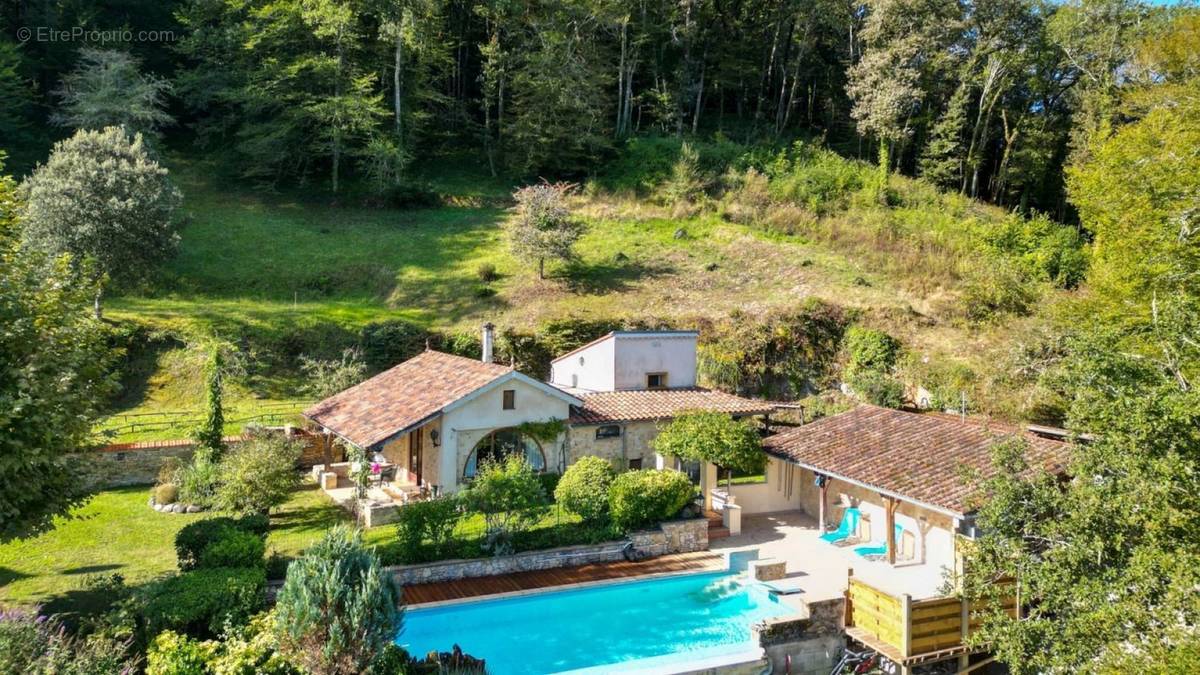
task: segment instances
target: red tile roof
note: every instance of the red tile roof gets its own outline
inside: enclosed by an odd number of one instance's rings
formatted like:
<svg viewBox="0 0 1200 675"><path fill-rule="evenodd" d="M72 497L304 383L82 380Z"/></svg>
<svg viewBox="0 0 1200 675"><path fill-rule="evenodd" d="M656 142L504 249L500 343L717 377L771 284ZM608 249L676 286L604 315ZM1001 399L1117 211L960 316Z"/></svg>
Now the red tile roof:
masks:
<svg viewBox="0 0 1200 675"><path fill-rule="evenodd" d="M511 372L512 368L468 358L427 350L417 356L357 385L315 404L302 413L306 418L329 429L354 444L365 448L386 440L437 414L447 405Z"/></svg>
<svg viewBox="0 0 1200 675"><path fill-rule="evenodd" d="M718 391L699 388L680 389L601 392L582 395L583 405L572 409L570 423L588 425L633 421L668 419L686 410L706 410L742 415L765 414L774 410L768 402L747 399Z"/></svg>
<svg viewBox="0 0 1200 675"><path fill-rule="evenodd" d="M764 438L764 448L767 452L837 478L847 479L908 500L934 506L961 516L971 510L969 502L973 491L963 478L963 468L975 469L986 475L992 470L990 448L1002 439L1019 435L1029 440L1029 463L1058 473L1066 467L1069 447L1066 443L1038 437L1007 426L988 426L977 421L900 411L863 404L852 410Z"/></svg>

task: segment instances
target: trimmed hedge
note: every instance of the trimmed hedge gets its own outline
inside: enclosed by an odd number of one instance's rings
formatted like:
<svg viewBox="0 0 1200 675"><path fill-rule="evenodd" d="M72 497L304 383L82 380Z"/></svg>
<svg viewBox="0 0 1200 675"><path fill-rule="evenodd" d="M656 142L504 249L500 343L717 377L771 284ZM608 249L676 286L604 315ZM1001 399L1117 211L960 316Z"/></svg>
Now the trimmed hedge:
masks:
<svg viewBox="0 0 1200 675"><path fill-rule="evenodd" d="M203 519L186 525L176 534L175 545L179 566L184 572L199 567L204 550L214 543L231 537L230 532L248 533L265 540L270 520L264 515L252 515L239 518L221 517Z"/></svg>
<svg viewBox="0 0 1200 675"><path fill-rule="evenodd" d="M615 478L609 492L609 508L613 522L624 530L646 527L675 517L692 500L695 493L694 487L686 475L677 471L648 469L625 472Z"/></svg>
<svg viewBox="0 0 1200 675"><path fill-rule="evenodd" d="M222 532L222 537L212 542L201 551L197 567L202 568L237 567L256 567L264 565L265 541L256 534L233 528L227 528Z"/></svg>
<svg viewBox="0 0 1200 675"><path fill-rule="evenodd" d="M165 579L149 589L146 604L142 609L148 635L155 635L165 630L171 630L199 637L209 637L221 634L227 623L234 625L244 625L265 603L265 572L260 566L255 568L218 568L198 569Z"/></svg>

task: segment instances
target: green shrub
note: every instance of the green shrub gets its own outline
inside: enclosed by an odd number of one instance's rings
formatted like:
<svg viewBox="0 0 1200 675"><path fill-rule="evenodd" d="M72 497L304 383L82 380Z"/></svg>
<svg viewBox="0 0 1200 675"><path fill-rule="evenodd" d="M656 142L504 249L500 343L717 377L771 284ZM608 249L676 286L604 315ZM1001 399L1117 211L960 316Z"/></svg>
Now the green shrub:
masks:
<svg viewBox="0 0 1200 675"><path fill-rule="evenodd" d="M791 398L800 396L810 389L820 388L831 377L848 319L845 311L838 306L812 300L794 308L773 311L764 316L747 314L737 311L702 334L697 363L703 383L728 391L772 398Z"/></svg>
<svg viewBox="0 0 1200 675"><path fill-rule="evenodd" d="M490 283L497 280L499 276L495 265L491 263L481 263L477 268L476 273L479 280L484 283Z"/></svg>
<svg viewBox="0 0 1200 675"><path fill-rule="evenodd" d="M163 459L160 466L156 479L156 484L177 484L178 472L185 466L179 457L170 456Z"/></svg>
<svg viewBox="0 0 1200 675"><path fill-rule="evenodd" d="M157 635L151 644L147 654L146 675L209 675L210 666L216 651L216 642L196 640L168 629Z"/></svg>
<svg viewBox="0 0 1200 675"><path fill-rule="evenodd" d="M245 441L236 445L225 454L219 465L221 481L214 495L214 504L222 510L240 514L249 513L266 514L271 507L285 503L300 479L296 465L302 452L302 446L280 434L266 432L253 434Z"/></svg>
<svg viewBox="0 0 1200 675"><path fill-rule="evenodd" d="M39 616L37 612L15 608L0 610L0 673L66 674L75 675L108 675L115 673L135 672L137 659L130 654L129 643L98 634L82 639L72 637L55 617Z"/></svg>
<svg viewBox="0 0 1200 675"><path fill-rule="evenodd" d="M210 545L226 537L229 530L247 532L263 539L266 535L269 520L264 516L249 516L241 518L215 517L196 521L181 528L175 538L175 547L180 569L186 571L197 566L205 549Z"/></svg>
<svg viewBox="0 0 1200 675"><path fill-rule="evenodd" d="M375 553L363 544L360 531L337 525L290 566L285 583L278 593L276 610L277 630L281 651L314 675L329 673L358 673L368 671L401 629L403 617L399 604L399 592L389 574L383 570Z"/></svg>
<svg viewBox="0 0 1200 675"><path fill-rule="evenodd" d="M147 656L147 675L302 675L301 671L288 661L278 650L274 612L263 612L251 618L245 626L232 627L217 640L200 641L172 631L161 632L151 644Z"/></svg>
<svg viewBox="0 0 1200 675"><path fill-rule="evenodd" d="M173 484L166 483L156 486L153 490L153 496L157 504L172 504L178 501L179 493L179 487Z"/></svg>
<svg viewBox="0 0 1200 675"><path fill-rule="evenodd" d="M195 452L191 463L179 471L179 485L178 496L181 501L204 507L212 507L220 477L218 465L215 459L216 451L210 448L199 448Z"/></svg>
<svg viewBox="0 0 1200 675"><path fill-rule="evenodd" d="M847 378L847 383L855 393L868 403L880 406L897 409L904 406L904 385L894 377L886 373L868 370L856 372Z"/></svg>
<svg viewBox="0 0 1200 675"><path fill-rule="evenodd" d="M262 538L252 533L230 527L225 529L219 538L208 545L201 551L197 567L202 568L237 567L256 567L264 565L265 544Z"/></svg>
<svg viewBox="0 0 1200 675"><path fill-rule="evenodd" d="M622 473L615 478L609 490L609 508L613 522L625 530L649 526L677 516L681 509L691 501L695 493L694 487L686 475L678 471L646 469Z"/></svg>
<svg viewBox="0 0 1200 675"><path fill-rule="evenodd" d="M1022 316L1028 314L1038 295L1036 286L1017 265L998 257L986 257L971 261L961 287L960 303L964 316L973 321L988 321L1006 314Z"/></svg>
<svg viewBox="0 0 1200 675"><path fill-rule="evenodd" d="M453 530L460 518L459 501L454 495L411 503L398 510L397 533L400 545L399 550L400 561L405 564L434 561L444 559L450 555L453 542Z"/></svg>
<svg viewBox="0 0 1200 675"><path fill-rule="evenodd" d="M538 480L542 487L544 494L549 496L554 495L558 485L562 478L562 474L551 472L544 472L537 475Z"/></svg>
<svg viewBox="0 0 1200 675"><path fill-rule="evenodd" d="M541 483L526 459L521 455L514 453L501 462L487 463L480 467L467 490L463 491L460 497L468 511L484 514L486 528L486 538L485 549L496 555L508 554L512 549L511 537L526 530L539 520L548 506L548 500Z"/></svg>
<svg viewBox="0 0 1200 675"><path fill-rule="evenodd" d="M164 580L152 586L147 592L147 600L143 610L147 630L151 635L167 629L198 637L207 637L220 634L227 624L242 625L264 605L265 575L261 565L254 568L217 568L195 569Z"/></svg>
<svg viewBox="0 0 1200 675"><path fill-rule="evenodd" d="M855 325L847 329L845 336L846 350L848 354L847 373L870 371L886 372L894 366L899 352L899 342L883 331Z"/></svg>
<svg viewBox="0 0 1200 675"><path fill-rule="evenodd" d="M608 512L608 492L616 474L609 461L593 456L586 456L581 458L568 468L554 491L555 499L562 507L581 516L585 522L600 522L606 519Z"/></svg>

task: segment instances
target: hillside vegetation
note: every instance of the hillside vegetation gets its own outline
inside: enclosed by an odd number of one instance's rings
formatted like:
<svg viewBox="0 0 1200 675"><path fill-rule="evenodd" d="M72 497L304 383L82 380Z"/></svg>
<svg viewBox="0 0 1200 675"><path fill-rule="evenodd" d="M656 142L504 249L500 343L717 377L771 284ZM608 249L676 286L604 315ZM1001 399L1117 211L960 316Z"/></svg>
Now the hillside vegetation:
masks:
<svg viewBox="0 0 1200 675"><path fill-rule="evenodd" d="M296 410L309 398L296 363L301 355L329 357L364 340L364 327L402 321L408 342L370 365L379 370L434 339L473 356L477 326L491 320L507 333L502 352L537 375L547 358L616 325L703 327L709 335L722 320L751 324L818 301L851 312L843 321L863 321L892 333L925 365L946 363L959 369L958 383L980 389L967 392L972 406L981 407L995 360L1007 358L1014 336L1035 328L1034 303L1051 300L1083 273L1082 245L1072 229L939 192L918 180L892 176L885 187L877 168L812 146L746 148L720 138L685 148L673 138L635 140L613 168L582 185L571 202L575 214L589 224L573 262L551 267L545 280L510 254L504 233L509 185L488 176L432 173L427 177L443 206L404 209L325 204L299 195L262 194L223 182L190 158L175 155L170 161L185 198L181 248L150 292L127 294L109 301L108 316L124 325L131 340L124 389L106 426L124 439L180 435L186 419L139 417L144 413L199 408L201 359L190 346L214 335L240 347L249 365L231 388L231 420ZM1020 400L988 392L986 410L1011 415L1026 413ZM823 362L814 372L832 373L837 347L801 358ZM584 327L565 328L573 318Z"/></svg>

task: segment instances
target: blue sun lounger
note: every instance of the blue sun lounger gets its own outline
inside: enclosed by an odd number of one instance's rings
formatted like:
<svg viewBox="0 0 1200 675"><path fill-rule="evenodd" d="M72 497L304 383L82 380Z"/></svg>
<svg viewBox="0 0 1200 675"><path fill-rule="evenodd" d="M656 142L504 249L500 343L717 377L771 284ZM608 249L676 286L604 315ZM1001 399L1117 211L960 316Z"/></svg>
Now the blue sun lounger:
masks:
<svg viewBox="0 0 1200 675"><path fill-rule="evenodd" d="M836 530L822 534L819 538L829 543L835 543L843 541L853 536L857 530L860 517L860 513L858 509L854 507L850 507L845 510L843 517L839 526Z"/></svg>
<svg viewBox="0 0 1200 675"><path fill-rule="evenodd" d="M876 542L866 545L854 548L855 553L865 558L879 557L887 555L887 542ZM898 545L901 540L903 529L899 524L894 526L894 541Z"/></svg>

